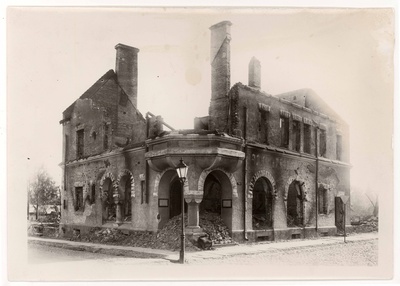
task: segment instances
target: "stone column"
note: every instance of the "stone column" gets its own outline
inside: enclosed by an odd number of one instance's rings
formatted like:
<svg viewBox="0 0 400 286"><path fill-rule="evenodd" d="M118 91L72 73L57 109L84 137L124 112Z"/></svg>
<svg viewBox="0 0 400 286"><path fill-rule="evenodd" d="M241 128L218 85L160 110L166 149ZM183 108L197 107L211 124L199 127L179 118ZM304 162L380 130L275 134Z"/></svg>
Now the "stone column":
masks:
<svg viewBox="0 0 400 286"><path fill-rule="evenodd" d="M122 204L118 203L116 205L116 223L118 224L122 224L122 210L121 205Z"/></svg>
<svg viewBox="0 0 400 286"><path fill-rule="evenodd" d="M188 203L188 228L199 228L199 204L194 201Z"/></svg>
<svg viewBox="0 0 400 286"><path fill-rule="evenodd" d="M101 203L102 211L102 219L103 221L107 220L108 216L108 210L107 197L107 193L105 192L103 192L103 195Z"/></svg>

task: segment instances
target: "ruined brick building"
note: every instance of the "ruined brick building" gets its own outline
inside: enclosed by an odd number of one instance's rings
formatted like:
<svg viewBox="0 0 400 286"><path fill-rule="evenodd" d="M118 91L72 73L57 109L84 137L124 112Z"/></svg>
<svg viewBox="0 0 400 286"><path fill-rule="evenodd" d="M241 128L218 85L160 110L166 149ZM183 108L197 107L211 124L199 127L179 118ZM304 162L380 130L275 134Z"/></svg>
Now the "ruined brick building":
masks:
<svg viewBox="0 0 400 286"><path fill-rule="evenodd" d="M261 65L256 58L250 59L248 85L238 83L230 85L230 22L224 21L211 27L211 99L208 116L194 119L194 130L174 130L163 121L162 117L148 113L144 116L137 108L138 49L120 44L116 46L116 69L108 71L78 99L63 112L63 155L62 228L66 233L78 228L82 233L93 227L113 227L129 230L157 231L171 218L181 213L181 198L180 185L175 168L181 157L189 167L187 183L184 188L185 207L188 217L187 234L200 233L199 216L204 212L218 213L229 228L235 240L275 240L335 234L342 225L343 205L336 197L350 193L349 136L348 125L310 89L302 89L278 95L271 95L261 91Z"/></svg>

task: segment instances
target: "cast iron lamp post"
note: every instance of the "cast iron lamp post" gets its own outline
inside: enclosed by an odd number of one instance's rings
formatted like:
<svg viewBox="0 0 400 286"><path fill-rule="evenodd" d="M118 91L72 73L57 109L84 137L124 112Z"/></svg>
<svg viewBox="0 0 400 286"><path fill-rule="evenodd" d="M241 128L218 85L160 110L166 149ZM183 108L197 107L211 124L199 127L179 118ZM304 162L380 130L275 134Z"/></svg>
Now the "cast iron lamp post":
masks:
<svg viewBox="0 0 400 286"><path fill-rule="evenodd" d="M185 247L185 243L184 214L184 184L186 180L187 172L188 168L187 166L181 158L179 163L176 169L181 183L182 194L181 201L182 230L181 237L181 247L179 261L182 264L184 264Z"/></svg>

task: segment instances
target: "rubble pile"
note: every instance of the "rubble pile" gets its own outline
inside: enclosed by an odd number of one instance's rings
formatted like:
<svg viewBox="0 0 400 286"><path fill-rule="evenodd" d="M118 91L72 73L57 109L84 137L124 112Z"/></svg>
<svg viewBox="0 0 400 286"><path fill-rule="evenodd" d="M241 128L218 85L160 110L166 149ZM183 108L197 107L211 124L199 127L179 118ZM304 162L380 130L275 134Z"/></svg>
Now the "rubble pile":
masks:
<svg viewBox="0 0 400 286"><path fill-rule="evenodd" d="M229 233L229 229L225 224L219 214L213 213L209 213L205 212L200 214L199 219L199 225L212 241L213 244L225 244L232 243L233 241Z"/></svg>
<svg viewBox="0 0 400 286"><path fill-rule="evenodd" d="M377 232L378 230L378 217L371 216L373 217L359 218L355 218L354 220L353 218L351 223L355 232L360 233L373 232Z"/></svg>
<svg viewBox="0 0 400 286"><path fill-rule="evenodd" d="M74 235L69 239L73 240L96 243L140 247L159 249L173 250L175 251L181 249L181 235L182 231L181 226L181 216L179 215L172 218L165 224L163 228L156 233L151 232L122 230L114 228L93 228L89 233ZM205 213L200 215L200 226L207 235L214 245L217 244L226 244L234 242L229 234L229 230L219 215L214 213ZM190 242L188 235L185 238L185 249L189 251L195 251L200 249L196 246L197 242ZM184 223L187 225L187 215Z"/></svg>
<svg viewBox="0 0 400 286"><path fill-rule="evenodd" d="M181 214L170 219L159 232L155 235L157 244L157 248L165 249L176 250L180 249L181 245L181 236L182 232L181 219ZM185 250L200 250L188 240L188 236L185 236ZM187 225L187 216L185 216L185 228Z"/></svg>
<svg viewBox="0 0 400 286"><path fill-rule="evenodd" d="M179 250L181 246L181 216L176 216L168 221L166 225L157 233L147 232L141 231L129 232L111 228L105 229L99 228L95 228L90 231L89 234L83 235L78 240L89 242L119 245L152 248L158 249ZM185 250L198 250L198 248L191 243L186 236L185 243Z"/></svg>

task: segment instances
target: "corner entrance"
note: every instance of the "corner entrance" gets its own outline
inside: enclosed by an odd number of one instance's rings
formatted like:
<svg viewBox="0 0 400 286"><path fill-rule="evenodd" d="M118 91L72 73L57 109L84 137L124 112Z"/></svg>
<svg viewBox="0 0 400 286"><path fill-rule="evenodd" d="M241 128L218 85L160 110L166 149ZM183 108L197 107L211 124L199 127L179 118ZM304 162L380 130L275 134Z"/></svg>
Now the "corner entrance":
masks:
<svg viewBox="0 0 400 286"><path fill-rule="evenodd" d="M211 214L211 216L220 216L227 227L231 230L232 228L232 186L230 181L227 175L223 171L216 170L208 174L204 182L203 193L203 197L201 202L199 206L199 213L200 217L208 215L206 214Z"/></svg>
<svg viewBox="0 0 400 286"><path fill-rule="evenodd" d="M181 208L182 201L181 203L182 195L182 190L181 183L178 179L174 179L170 185L169 194L170 207L169 210L169 218L172 218L176 216L181 214ZM184 210L186 214L187 211L187 204L185 201L184 206Z"/></svg>

